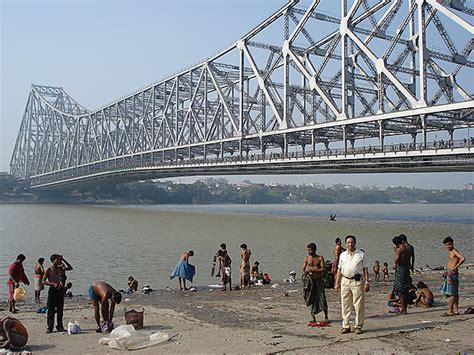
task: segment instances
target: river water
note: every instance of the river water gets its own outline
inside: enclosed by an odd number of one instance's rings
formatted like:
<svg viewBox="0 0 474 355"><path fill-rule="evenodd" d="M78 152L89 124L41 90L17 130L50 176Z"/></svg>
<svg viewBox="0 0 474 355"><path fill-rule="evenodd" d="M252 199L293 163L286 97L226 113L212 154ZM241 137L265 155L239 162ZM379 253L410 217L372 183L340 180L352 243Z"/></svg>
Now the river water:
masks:
<svg viewBox="0 0 474 355"><path fill-rule="evenodd" d="M466 256L468 262L474 262L474 205L210 205L96 206L74 205L0 205L0 296L6 296L7 267L20 252L26 255L25 268L33 284L33 264L41 256L48 260L51 253L63 254L75 269L69 273L69 281L73 282L73 293L85 295L87 286L94 280L104 280L119 288L125 288L128 276L133 274L142 285L146 283L155 288L177 285L177 280L170 281L168 275L175 265L180 253L192 249L196 254L191 260L197 270L194 284L200 286L218 283L218 279L209 277L211 259L221 242L226 242L234 267L234 282L238 282L239 244L246 242L252 252L251 261L259 260L261 271L269 272L274 281L279 282L292 270L299 271L308 243L314 241L318 246L318 252L330 260L335 238L351 234L357 236L358 247L365 250L371 267L375 259L391 263L393 259L392 236L405 233L416 249L416 267L445 265L447 256L442 241L448 234L454 238L456 247ZM328 219L329 214L337 214L337 219L334 223ZM33 286L29 286L27 296L33 298Z"/></svg>

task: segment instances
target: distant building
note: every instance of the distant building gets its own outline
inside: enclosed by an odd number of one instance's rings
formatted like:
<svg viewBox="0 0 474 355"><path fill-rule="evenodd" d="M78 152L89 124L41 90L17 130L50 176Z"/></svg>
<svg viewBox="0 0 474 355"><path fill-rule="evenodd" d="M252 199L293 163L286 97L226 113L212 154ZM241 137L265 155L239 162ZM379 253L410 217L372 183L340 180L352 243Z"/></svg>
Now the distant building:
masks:
<svg viewBox="0 0 474 355"><path fill-rule="evenodd" d="M464 188L467 190L472 190L470 191L474 190L474 184L472 183L468 183L467 185L466 183Z"/></svg>

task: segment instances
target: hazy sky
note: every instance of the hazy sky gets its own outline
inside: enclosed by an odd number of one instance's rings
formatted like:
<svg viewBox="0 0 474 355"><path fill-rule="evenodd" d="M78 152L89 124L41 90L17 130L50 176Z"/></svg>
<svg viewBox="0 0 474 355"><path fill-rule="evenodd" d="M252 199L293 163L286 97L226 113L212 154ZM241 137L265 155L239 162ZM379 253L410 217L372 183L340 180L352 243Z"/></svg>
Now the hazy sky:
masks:
<svg viewBox="0 0 474 355"><path fill-rule="evenodd" d="M144 86L203 59L232 43L284 4L286 0L121 0L29 0L0 0L1 44L0 64L1 68L0 117L0 171L8 171L10 159L31 84L62 86L71 96L88 109L95 109L111 102ZM250 177L251 180L267 182L318 182L330 185L337 182L359 185L395 185L452 188L462 188L465 183L474 182L473 173L446 173L442 174L375 174L353 175L313 175ZM246 177L237 177L230 180L241 180Z"/></svg>

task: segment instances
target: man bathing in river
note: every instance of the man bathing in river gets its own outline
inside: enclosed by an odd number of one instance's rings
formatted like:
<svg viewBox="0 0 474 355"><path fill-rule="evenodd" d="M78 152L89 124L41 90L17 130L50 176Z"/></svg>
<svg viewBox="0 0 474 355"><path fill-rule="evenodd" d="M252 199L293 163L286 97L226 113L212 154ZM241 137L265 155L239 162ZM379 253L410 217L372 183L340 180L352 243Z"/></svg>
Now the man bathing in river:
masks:
<svg viewBox="0 0 474 355"><path fill-rule="evenodd" d="M88 294L93 306L94 312L94 316L97 326L96 332L101 333L102 329L100 321L100 313L102 316L103 322L106 331L111 331L113 327L113 323L112 322L114 314L116 304L120 304L122 297L123 296L112 287L112 286L105 282L98 281L95 282L89 287ZM109 306L109 299L110 301L110 309Z"/></svg>
<svg viewBox="0 0 474 355"><path fill-rule="evenodd" d="M48 309L47 316L47 329L46 333L53 333L54 321L55 314L57 314L57 321L56 328L58 332L64 332L66 331L63 326L64 293L64 286L62 275L62 257L57 254L53 254L50 258L52 265L45 271L43 285L49 286L47 304Z"/></svg>
<svg viewBox="0 0 474 355"><path fill-rule="evenodd" d="M180 258L175 268L170 275L170 279L173 279L174 277L178 277L180 291L189 289L186 286L186 280L192 282L193 278L195 274L195 267L189 263L189 258L195 254L192 250L188 252L183 252L180 256Z"/></svg>
<svg viewBox="0 0 474 355"><path fill-rule="evenodd" d="M411 254L410 267L411 271L413 272L415 271L414 267L415 261L415 253L414 248L407 240L407 236L404 234L400 234L399 237L403 245L408 249Z"/></svg>
<svg viewBox="0 0 474 355"><path fill-rule="evenodd" d="M410 271L413 266L413 247L409 246L405 243L402 240L398 235L391 240L395 246L395 263L396 267L395 274L394 287L395 295L400 298L401 310L401 314L407 314L407 307L409 292L411 288L412 282Z"/></svg>
<svg viewBox="0 0 474 355"><path fill-rule="evenodd" d="M339 260L340 254L345 250L342 246L342 242L340 238L339 237L335 239L335 245L333 251L333 261L331 267L331 272L333 275L334 280L336 278Z"/></svg>
<svg viewBox="0 0 474 355"><path fill-rule="evenodd" d="M444 244L448 252L448 263L447 267L448 271L443 274L444 281L441 287L441 290L446 297L448 297L448 311L445 315L451 316L455 315L459 315L459 305L458 307L459 299L459 277L458 270L459 266L465 262L465 258L454 246L454 240L449 236L443 240L443 244Z"/></svg>
<svg viewBox="0 0 474 355"><path fill-rule="evenodd" d="M232 292L231 270L231 260L226 250L219 250L218 253L218 259L220 268L221 282L222 291L225 291L227 288L227 284L229 284L229 288Z"/></svg>
<svg viewBox="0 0 474 355"><path fill-rule="evenodd" d="M44 288L43 281L45 271L43 266L45 258L39 258L34 268L35 275L34 276L35 298L35 302L39 304L41 301L40 296L41 292Z"/></svg>
<svg viewBox="0 0 474 355"><path fill-rule="evenodd" d="M240 269L241 277L241 288L250 287L250 260L251 251L246 247L248 246L244 243L239 246L242 248L241 252L241 256L242 260Z"/></svg>
<svg viewBox="0 0 474 355"><path fill-rule="evenodd" d="M16 259L16 261L12 263L9 267L8 272L9 278L7 283L9 292L9 311L12 313L17 313L18 311L15 306L16 302L14 298L14 294L15 288L19 288L19 283L22 282L27 285L29 285L29 281L24 271L23 262L26 258L23 254L19 254Z"/></svg>
<svg viewBox="0 0 474 355"><path fill-rule="evenodd" d="M307 251L308 255L304 259L301 271L302 275L305 302L307 307L311 307L312 322L316 324L316 315L322 311L324 312L326 322L329 322L328 315L328 309L325 292L324 284L322 278L325 271L325 262L323 256L315 254L317 248L315 243L311 243L307 245Z"/></svg>

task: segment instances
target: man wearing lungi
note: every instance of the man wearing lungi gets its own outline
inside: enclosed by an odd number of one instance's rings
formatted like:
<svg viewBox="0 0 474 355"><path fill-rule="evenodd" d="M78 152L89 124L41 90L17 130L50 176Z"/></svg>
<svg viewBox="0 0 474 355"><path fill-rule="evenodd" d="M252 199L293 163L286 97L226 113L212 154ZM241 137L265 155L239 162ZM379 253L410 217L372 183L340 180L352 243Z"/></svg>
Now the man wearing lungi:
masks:
<svg viewBox="0 0 474 355"><path fill-rule="evenodd" d="M459 300L459 275L458 270L459 266L465 262L465 258L454 246L454 242L452 238L448 236L442 241L448 251L448 263L447 267L448 271L443 274L444 281L441 287L441 290L446 297L448 297L448 312L446 313L448 316L459 315L459 310L458 306Z"/></svg>

